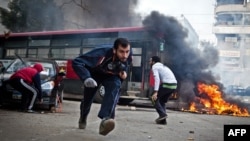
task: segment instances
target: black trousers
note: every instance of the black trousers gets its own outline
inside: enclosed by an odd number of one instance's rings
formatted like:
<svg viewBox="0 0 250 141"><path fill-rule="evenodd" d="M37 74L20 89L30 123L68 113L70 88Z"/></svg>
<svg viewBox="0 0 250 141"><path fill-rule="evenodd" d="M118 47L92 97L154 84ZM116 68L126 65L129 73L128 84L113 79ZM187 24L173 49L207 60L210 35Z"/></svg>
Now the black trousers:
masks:
<svg viewBox="0 0 250 141"><path fill-rule="evenodd" d="M16 90L20 92L22 94L21 105L22 106L21 109L24 110L30 110L32 109L36 99L37 95L38 92L37 92L36 88L35 88L31 85L25 82L23 79L19 78L16 78L9 80L9 84Z"/></svg>
<svg viewBox="0 0 250 141"><path fill-rule="evenodd" d="M156 110L159 115L159 117L167 116L165 104L166 104L169 98L174 91L175 93L175 89L163 88L161 84L158 91L157 100L156 99L155 104L154 106Z"/></svg>

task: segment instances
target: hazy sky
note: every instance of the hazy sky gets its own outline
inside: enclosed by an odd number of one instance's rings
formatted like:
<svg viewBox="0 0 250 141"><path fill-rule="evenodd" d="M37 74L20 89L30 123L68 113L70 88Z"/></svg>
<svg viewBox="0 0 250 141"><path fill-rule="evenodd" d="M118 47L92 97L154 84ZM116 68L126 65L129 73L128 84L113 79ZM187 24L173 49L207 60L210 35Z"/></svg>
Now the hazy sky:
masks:
<svg viewBox="0 0 250 141"><path fill-rule="evenodd" d="M214 19L214 10L215 0L139 0L138 6L137 9L140 13L144 13L145 15L149 13L153 10L159 11L161 13L167 15L178 17L182 14L186 17L195 30L199 36L200 40L208 40L214 42L216 42L216 38L212 32L212 27L215 20Z"/></svg>
<svg viewBox="0 0 250 141"><path fill-rule="evenodd" d="M195 30L199 36L200 40L207 40L211 41L216 42L216 38L212 32L212 28L214 21L214 10L215 0L138 0L139 2L137 7L136 10L144 15L148 14L153 10L159 11L161 13L167 15L178 17L182 14L186 17ZM8 0L0 0L2 6L3 5L7 5ZM2 30L0 25L0 31L1 33L4 31Z"/></svg>

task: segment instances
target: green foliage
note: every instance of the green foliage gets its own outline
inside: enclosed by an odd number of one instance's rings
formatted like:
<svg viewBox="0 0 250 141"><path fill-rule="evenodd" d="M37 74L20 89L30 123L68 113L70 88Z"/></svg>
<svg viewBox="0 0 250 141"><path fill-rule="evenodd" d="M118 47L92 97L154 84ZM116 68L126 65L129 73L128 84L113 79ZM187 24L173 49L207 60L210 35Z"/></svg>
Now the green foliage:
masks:
<svg viewBox="0 0 250 141"><path fill-rule="evenodd" d="M55 30L59 30L64 28L63 23L64 19L63 18L63 13L59 7L57 6L53 0L13 0L8 3L8 7L7 9L2 7L0 7L0 18L2 25L3 25L12 32L27 32L36 31Z"/></svg>

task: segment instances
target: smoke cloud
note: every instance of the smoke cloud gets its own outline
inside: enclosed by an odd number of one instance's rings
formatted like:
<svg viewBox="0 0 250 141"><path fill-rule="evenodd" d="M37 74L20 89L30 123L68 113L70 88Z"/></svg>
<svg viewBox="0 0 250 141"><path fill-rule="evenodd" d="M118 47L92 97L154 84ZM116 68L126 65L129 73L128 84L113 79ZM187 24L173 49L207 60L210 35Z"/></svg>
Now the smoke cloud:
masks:
<svg viewBox="0 0 250 141"><path fill-rule="evenodd" d="M88 24L88 27L118 27L129 26L133 25L133 21L134 17L135 14L133 10L137 3L137 0L112 0L106 0L104 3L103 0L88 0L89 6L91 10L89 14L89 16L91 16L92 21L98 21L93 24Z"/></svg>
<svg viewBox="0 0 250 141"><path fill-rule="evenodd" d="M154 38L160 38L165 41L165 47L164 56L167 56L167 59L163 61L172 69L178 80L180 85L179 92L183 99L189 101L193 97L195 93L193 88L196 86L197 82L202 82L208 84L220 84L216 80L212 73L209 69L217 64L218 60L218 53L216 49L212 48L207 48L202 51L197 48L191 47L185 40L189 32L180 24L176 18L170 16L166 16L156 11L154 11L143 20L143 24L149 33Z"/></svg>
<svg viewBox="0 0 250 141"><path fill-rule="evenodd" d="M137 5L138 1L139 0L105 0L105 2L102 0L61 0L61 2L58 2L58 5L61 5L65 12L66 26L66 28L103 28L118 27L135 26L141 24L141 19L139 14L136 14L134 10Z"/></svg>

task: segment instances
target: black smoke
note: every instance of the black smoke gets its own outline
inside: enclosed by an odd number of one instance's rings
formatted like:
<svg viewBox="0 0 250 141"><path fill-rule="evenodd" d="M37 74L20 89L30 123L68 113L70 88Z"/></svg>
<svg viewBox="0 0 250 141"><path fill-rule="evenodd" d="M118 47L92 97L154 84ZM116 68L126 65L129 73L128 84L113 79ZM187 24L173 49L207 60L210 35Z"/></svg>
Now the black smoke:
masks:
<svg viewBox="0 0 250 141"><path fill-rule="evenodd" d="M140 24L141 24L141 19L139 14L138 14L134 11L138 3L138 0L104 0L106 1L100 0L60 0L63 1L57 5L60 5L64 9L67 22L67 27L73 28L77 25L77 28L106 28L117 27L136 26Z"/></svg>
<svg viewBox="0 0 250 141"><path fill-rule="evenodd" d="M135 14L133 10L134 8L137 4L137 0L105 0L105 2L102 1L104 0L87 0L87 4L89 7L90 11L89 15L91 16L92 21L97 21L95 22L91 22L95 24L90 24L87 26L93 28L100 27L116 27L131 26L133 21L133 17ZM91 27L91 25L94 26L96 27Z"/></svg>
<svg viewBox="0 0 250 141"><path fill-rule="evenodd" d="M195 87L198 82L202 82L208 84L220 84L216 80L212 73L209 69L217 64L218 60L218 53L216 49L210 48L204 49L203 52L197 48L191 47L185 40L188 35L187 29L182 26L175 17L166 16L156 11L154 11L143 20L143 24L150 35L154 38L158 39L160 38L165 41L165 47L164 56L167 56L166 60L163 61L171 68L176 76L180 86L178 90L183 99L190 101L190 96L193 97L195 93Z"/></svg>

